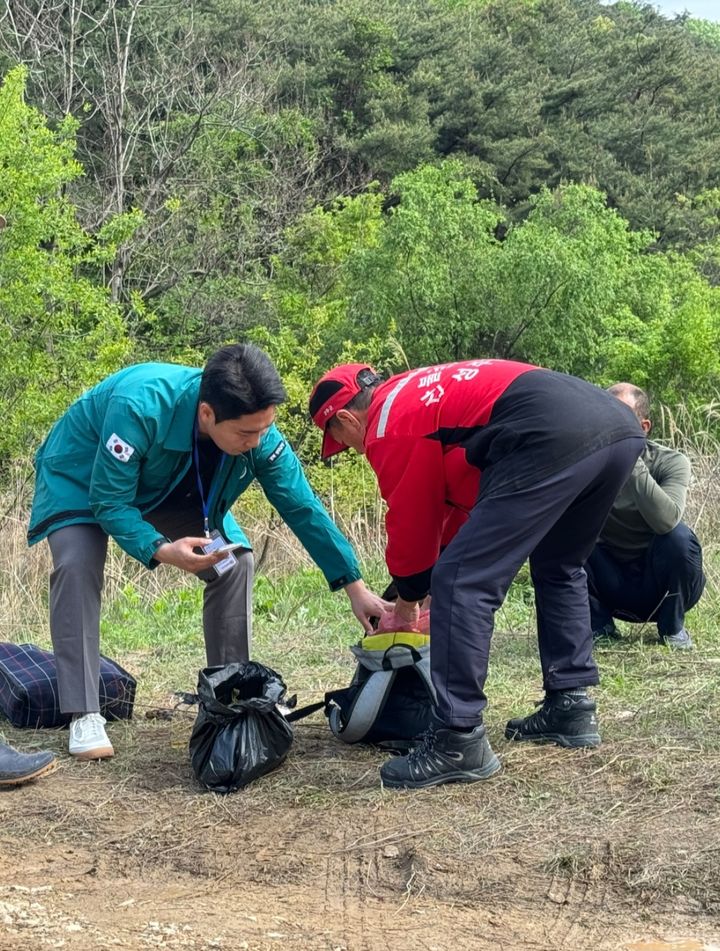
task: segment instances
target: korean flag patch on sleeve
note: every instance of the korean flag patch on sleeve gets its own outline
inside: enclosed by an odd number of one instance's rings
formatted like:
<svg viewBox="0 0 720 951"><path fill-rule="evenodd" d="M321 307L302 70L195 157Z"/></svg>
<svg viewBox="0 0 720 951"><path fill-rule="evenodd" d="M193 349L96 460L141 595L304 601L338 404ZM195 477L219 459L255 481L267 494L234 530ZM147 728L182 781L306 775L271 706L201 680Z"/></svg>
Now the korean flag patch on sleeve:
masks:
<svg viewBox="0 0 720 951"><path fill-rule="evenodd" d="M128 462L130 458L135 451L134 447L131 446L115 433L113 433L106 443L106 447L114 458L122 462Z"/></svg>

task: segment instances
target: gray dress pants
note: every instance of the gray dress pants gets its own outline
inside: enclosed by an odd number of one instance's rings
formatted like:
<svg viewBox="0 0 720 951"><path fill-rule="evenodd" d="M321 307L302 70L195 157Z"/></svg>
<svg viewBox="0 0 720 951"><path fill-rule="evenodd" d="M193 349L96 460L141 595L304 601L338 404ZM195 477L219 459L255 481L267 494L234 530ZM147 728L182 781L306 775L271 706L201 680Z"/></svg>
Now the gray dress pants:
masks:
<svg viewBox="0 0 720 951"><path fill-rule="evenodd" d="M50 629L57 666L60 710L64 713L99 712L100 610L108 537L97 524L79 524L56 530L48 538L54 566L50 579ZM239 549L234 553L238 563L220 577L213 568L197 574L205 583L203 602L203 625L207 662L210 667L249 660L251 642L253 558L251 550ZM145 518L170 540L202 535L202 519L197 512L162 509L150 513Z"/></svg>

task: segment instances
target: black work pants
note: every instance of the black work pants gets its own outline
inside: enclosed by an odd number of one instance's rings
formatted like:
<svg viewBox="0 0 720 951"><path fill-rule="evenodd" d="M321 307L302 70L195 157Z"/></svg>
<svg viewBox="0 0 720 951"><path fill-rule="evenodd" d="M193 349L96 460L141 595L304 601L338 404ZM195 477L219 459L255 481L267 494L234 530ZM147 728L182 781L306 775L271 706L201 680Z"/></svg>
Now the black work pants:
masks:
<svg viewBox="0 0 720 951"><path fill-rule="evenodd" d="M694 532L682 522L668 533L654 536L646 552L640 557L631 561L620 561L604 546L596 545L586 564L590 602L592 629L598 631L615 618L638 623L654 621L661 636L673 636L683 628L685 613L700 600L705 584L702 562L702 548Z"/></svg>
<svg viewBox="0 0 720 951"><path fill-rule="evenodd" d="M484 496L482 489L466 523L441 555L432 574L431 635L431 665L440 719L449 726L470 727L481 722L486 700L484 692L494 617L519 569L529 557L536 604L539 649L545 690L555 690L597 684L598 672L592 657L592 636L586 577L583 566L592 549L614 500L644 446L644 438L632 436L597 451L557 473L522 490Z"/></svg>

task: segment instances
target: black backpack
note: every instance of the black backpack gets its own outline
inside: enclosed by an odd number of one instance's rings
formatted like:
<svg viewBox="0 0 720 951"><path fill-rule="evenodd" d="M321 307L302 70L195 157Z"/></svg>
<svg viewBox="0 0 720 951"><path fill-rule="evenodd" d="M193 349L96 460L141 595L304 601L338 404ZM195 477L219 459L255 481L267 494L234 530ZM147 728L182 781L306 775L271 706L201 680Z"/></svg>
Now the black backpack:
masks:
<svg viewBox="0 0 720 951"><path fill-rule="evenodd" d="M367 636L351 650L357 660L357 666L349 687L325 693L325 710L331 730L338 739L350 744L361 742L403 751L412 746L430 725L436 698L430 675L430 635L405 632Z"/></svg>

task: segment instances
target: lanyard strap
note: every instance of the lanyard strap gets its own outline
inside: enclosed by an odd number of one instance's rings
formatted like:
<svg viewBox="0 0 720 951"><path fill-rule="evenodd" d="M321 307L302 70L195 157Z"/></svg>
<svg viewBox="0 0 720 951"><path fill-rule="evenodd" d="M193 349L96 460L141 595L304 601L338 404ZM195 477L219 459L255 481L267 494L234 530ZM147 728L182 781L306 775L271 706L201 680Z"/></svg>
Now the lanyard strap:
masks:
<svg viewBox="0 0 720 951"><path fill-rule="evenodd" d="M201 503L203 518L203 529L206 538L210 538L209 525L209 516L218 482L218 480L211 480L210 490L207 500L205 498L204 489L200 469L198 439L198 424L196 417L193 428L193 456L197 482ZM226 454L222 452L215 471L219 471L224 461Z"/></svg>

